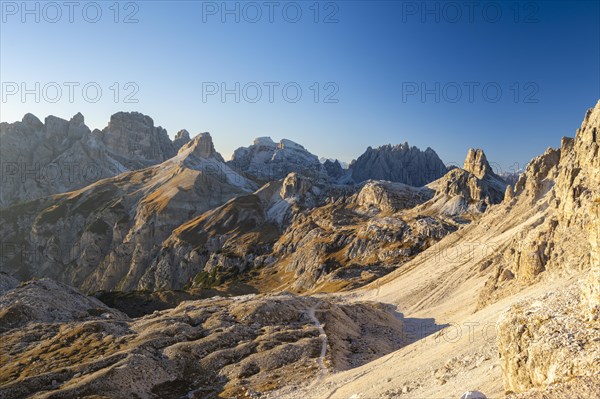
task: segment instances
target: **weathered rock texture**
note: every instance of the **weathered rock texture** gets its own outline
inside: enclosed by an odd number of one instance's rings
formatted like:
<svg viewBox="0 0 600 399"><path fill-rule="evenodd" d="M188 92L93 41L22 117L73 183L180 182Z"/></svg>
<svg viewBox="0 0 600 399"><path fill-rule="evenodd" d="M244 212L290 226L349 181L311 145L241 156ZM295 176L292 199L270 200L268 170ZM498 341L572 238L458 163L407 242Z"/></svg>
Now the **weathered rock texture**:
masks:
<svg viewBox="0 0 600 399"><path fill-rule="evenodd" d="M540 388L553 384L569 381L575 377L590 376L600 377L600 323L589 322L580 310L580 300L577 287L572 287L572 290L548 294L536 300L514 305L499 318L498 325L498 333L497 338L501 365L503 370L504 386L507 391L521 392L534 387Z"/></svg>
<svg viewBox="0 0 600 399"><path fill-rule="evenodd" d="M392 351L402 346L402 322L383 306L369 303L339 304L329 300L288 295L256 296L183 302L178 307L136 319L131 319L68 287L48 280L41 280L9 291L0 297L3 312L0 318L0 396L7 399L26 398L78 398L82 397L139 398L237 398L269 391L287 384L305 382L327 372L356 367Z"/></svg>
<svg viewBox="0 0 600 399"><path fill-rule="evenodd" d="M297 292L330 291L359 286L393 270L465 223L478 218L486 207L502 201L505 184L488 170L479 178L466 170L454 169L429 187L417 188L400 183L370 181L361 185L342 188L331 186L294 172L255 191L254 184L232 170L215 150L209 134L203 132L181 147L177 156L159 165L99 182L85 189L12 207L2 218L1 237L12 245L3 259L3 269L25 280L32 277L50 277L90 292L105 290L216 288L240 279L254 291L267 292L276 287L292 289Z"/></svg>
<svg viewBox="0 0 600 399"><path fill-rule="evenodd" d="M321 179L326 178L327 174L323 166L316 155L312 154L299 144L287 139L282 139L279 143L275 143L270 137L261 137L254 140L254 143L248 147L241 147L236 150L228 164L233 168L249 174L264 182L281 179L293 171L315 179Z"/></svg>
<svg viewBox="0 0 600 399"><path fill-rule="evenodd" d="M85 187L101 179L116 176L121 173L139 169L163 162L176 154L176 149L164 129L155 126L151 118L142 114L120 112L113 115L107 127L102 130L91 131L84 123L84 117L79 112L69 121L53 116L48 116L43 123L32 114L26 114L21 122L0 124L0 156L2 160L2 189L0 193L0 207Z"/></svg>
<svg viewBox="0 0 600 399"><path fill-rule="evenodd" d="M530 163L516 185L514 198L508 198L502 206L508 209L528 207L537 211L528 228L522 230L491 262L496 265L496 272L486 284L480 299L480 306L511 294L527 286L544 280L565 279L571 276L587 276L581 284L574 284L569 291L549 294L537 301L513 306L499 321L499 345L506 389L517 392L561 382L584 376L598 376L600 372L600 266L598 254L600 213L598 209L600 189L600 158L599 154L600 106L600 102L588 112L574 139L564 138L560 150L550 149Z"/></svg>
<svg viewBox="0 0 600 399"><path fill-rule="evenodd" d="M447 172L447 168L432 148L422 151L416 147L411 147L406 143L395 146L387 145L374 149L370 147L354 162L350 166L350 171L353 179L357 182L368 180L385 180L402 183L418 187L423 186L441 177Z"/></svg>
<svg viewBox="0 0 600 399"><path fill-rule="evenodd" d="M507 184L498 176L492 170L483 151L470 149L464 163L464 169L454 168L443 177L427 186L437 192L433 200L434 206L442 213L453 215L481 213L485 211L489 206L500 203L504 200Z"/></svg>
<svg viewBox="0 0 600 399"><path fill-rule="evenodd" d="M536 209L538 213L528 228L521 230L509 246L498 254L494 262L498 271L487 284L481 298L482 304L514 292L521 286L534 283L544 276L542 272L549 271L548 277L573 274L588 270L590 278L582 293L584 300L581 305L587 308L590 317L597 318L600 299L598 284L600 278L599 263L599 222L600 172L599 139L596 133L600 128L600 104L587 113L581 128L577 131L575 139L563 138L560 150L549 149L542 155L531 161L515 186L514 197L508 196L503 206L506 212L520 208ZM499 279L508 274L515 277L504 283Z"/></svg>
<svg viewBox="0 0 600 399"><path fill-rule="evenodd" d="M149 276L148 265L162 250L160 245L180 224L233 198L254 191L256 185L234 172L224 164L220 155L214 151L209 134L202 134L181 148L177 156L159 165L133 172L124 173L114 178L102 180L81 190L16 205L8 208L1 215L0 235L3 245L2 270L26 280L32 277L49 277L88 291L107 290L125 290L137 288L141 280L150 280L155 287L164 278L160 275ZM198 273L193 268L178 267L173 269L181 277L176 281L185 281Z"/></svg>
<svg viewBox="0 0 600 399"><path fill-rule="evenodd" d="M128 167L129 170L138 169L136 163L147 164L156 164L164 161L174 156L176 151L165 129L159 127L155 127L152 119L148 116L135 112L132 113L120 112L111 116L108 126L101 131L97 131L98 135L103 142L117 157L119 162L127 166L129 163L133 163L132 167Z"/></svg>
<svg viewBox="0 0 600 399"><path fill-rule="evenodd" d="M22 328L28 325L32 320L38 323L66 323L75 320L83 320L95 317L101 317L107 319L123 320L126 316L120 312L109 308L95 298L82 295L76 290L69 286L49 279L42 279L28 282L17 288L5 291L0 297L0 333Z"/></svg>
<svg viewBox="0 0 600 399"><path fill-rule="evenodd" d="M184 145L188 143L191 140L189 132L187 130L183 129L176 133L173 142L174 149L177 151Z"/></svg>

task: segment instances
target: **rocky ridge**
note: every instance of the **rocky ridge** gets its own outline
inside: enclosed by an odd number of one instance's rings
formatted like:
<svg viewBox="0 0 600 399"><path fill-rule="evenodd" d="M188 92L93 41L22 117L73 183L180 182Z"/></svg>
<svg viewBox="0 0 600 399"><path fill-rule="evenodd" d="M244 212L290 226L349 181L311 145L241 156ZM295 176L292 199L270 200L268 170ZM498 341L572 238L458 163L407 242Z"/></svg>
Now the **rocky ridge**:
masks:
<svg viewBox="0 0 600 399"><path fill-rule="evenodd" d="M154 126L152 118L139 113L120 112L111 116L108 126L101 130L92 131L85 125L83 116L79 112L68 121L54 116L48 116L43 123L32 114L25 115L22 121L13 123L0 123L0 138L2 143L0 154L3 164L3 185L0 195L0 208L21 202L82 188L104 178L114 177L121 173L139 169L163 162L176 154L176 149L163 128Z"/></svg>
<svg viewBox="0 0 600 399"><path fill-rule="evenodd" d="M180 149L178 155L161 164L100 181L83 189L16 205L8 208L1 215L3 222L0 232L3 242L10 246L2 262L2 270L15 274L24 280L34 277L49 277L89 291L112 289L126 290L135 288L146 272L147 263L161 251L158 245L180 224L233 198L253 191L256 187L253 183L231 170L212 146L210 135L201 134Z"/></svg>
<svg viewBox="0 0 600 399"><path fill-rule="evenodd" d="M181 147L177 156L159 165L105 180L79 191L12 207L4 216L0 236L15 247L3 261L3 268L24 278L50 277L90 292L101 290L149 290L196 288L211 289L241 278L251 292L266 292L275 287L287 287L297 292L327 291L357 287L393 270L465 223L478 218L488 205L502 202L504 185L493 174L485 173L479 178L466 170L455 169L429 187L417 188L399 183L372 181L340 189L293 172L280 180L268 183L256 191L256 185L230 168L216 151L209 133L202 133ZM31 253L31 248L38 248L35 259L21 255ZM449 209L439 204L463 204Z"/></svg>
<svg viewBox="0 0 600 399"><path fill-rule="evenodd" d="M497 273L487 285L488 290L507 291L546 279L560 278L582 272L587 278L562 292L547 295L532 303L524 303L508 310L499 323L499 346L504 374L505 388L518 392L533 388L540 388L582 377L600 378L600 258L598 249L600 244L600 140L597 133L600 129L600 100L594 108L589 110L574 139L564 138L559 151L549 150L529 167L517 184L517 191L523 192L526 200L543 196L547 206L541 220L512 243L504 257L509 262L499 263ZM511 276L505 284L498 286L498 274ZM551 176L554 184L542 183Z"/></svg>
<svg viewBox="0 0 600 399"><path fill-rule="evenodd" d="M241 147L236 150L228 164L236 170L240 170L264 182L281 179L293 172L301 173L306 176L317 180L326 178L326 171L317 156L307 151L303 146L290 140L282 139L279 143L275 143L270 137L260 137L255 139L253 144L248 147Z"/></svg>
<svg viewBox="0 0 600 399"><path fill-rule="evenodd" d="M380 147L374 149L370 147L355 161L351 163L349 169L354 182L361 182L367 180L384 180L402 183L418 187L423 186L443 176L448 170L434 150L428 148L424 151L406 143L394 146L388 145Z"/></svg>

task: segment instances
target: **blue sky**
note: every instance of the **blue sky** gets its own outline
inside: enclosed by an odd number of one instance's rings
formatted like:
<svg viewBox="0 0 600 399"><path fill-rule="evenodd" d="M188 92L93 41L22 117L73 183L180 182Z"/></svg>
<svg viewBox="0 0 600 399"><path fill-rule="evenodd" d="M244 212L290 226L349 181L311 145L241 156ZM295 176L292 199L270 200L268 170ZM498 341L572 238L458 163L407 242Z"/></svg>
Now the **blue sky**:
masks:
<svg viewBox="0 0 600 399"><path fill-rule="evenodd" d="M172 136L183 127L193 134L210 130L218 150L227 158L239 146L247 146L256 136L293 139L320 156L350 160L359 156L367 147L406 141L423 149L430 145L446 163L462 163L469 147L482 147L497 167L505 171L524 164L550 146L558 146L562 135L573 136L585 113L600 97L600 5L594 1L502 2L462 2L381 1L299 2L273 1L272 10L263 2L226 2L227 14L223 2L174 1L106 2L77 2L70 22L69 9L57 2L60 11L44 2L28 2L28 15L21 2L2 1L2 23L0 29L0 79L2 83L1 121L14 122L30 111L41 118L51 114L66 118L82 111L90 128L103 128L113 112L136 110L150 116ZM33 93L21 98L23 86L40 94L38 103ZM234 92L221 98L222 86ZM73 89L73 98L69 100L69 84ZM234 101L237 82L239 102ZM94 95L98 86L103 95Z"/></svg>

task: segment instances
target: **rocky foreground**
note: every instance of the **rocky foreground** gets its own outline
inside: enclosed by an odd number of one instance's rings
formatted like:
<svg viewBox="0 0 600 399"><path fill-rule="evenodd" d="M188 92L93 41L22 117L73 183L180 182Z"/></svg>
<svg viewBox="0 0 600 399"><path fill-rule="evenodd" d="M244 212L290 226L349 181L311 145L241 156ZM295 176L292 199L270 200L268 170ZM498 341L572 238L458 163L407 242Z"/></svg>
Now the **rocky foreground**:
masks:
<svg viewBox="0 0 600 399"><path fill-rule="evenodd" d="M251 295L227 299L217 297L209 300L181 302L176 308L133 319L67 286L47 279L29 282L17 287L3 273L0 277L4 291L0 299L0 331L3 343L0 352L0 397L5 398L67 398L94 397L127 398L135 397L177 398L243 397L297 383L312 381L317 382L320 374L356 367L395 350L403 344L402 322L389 307L370 302L345 304L325 298L303 297L287 294L260 296Z"/></svg>

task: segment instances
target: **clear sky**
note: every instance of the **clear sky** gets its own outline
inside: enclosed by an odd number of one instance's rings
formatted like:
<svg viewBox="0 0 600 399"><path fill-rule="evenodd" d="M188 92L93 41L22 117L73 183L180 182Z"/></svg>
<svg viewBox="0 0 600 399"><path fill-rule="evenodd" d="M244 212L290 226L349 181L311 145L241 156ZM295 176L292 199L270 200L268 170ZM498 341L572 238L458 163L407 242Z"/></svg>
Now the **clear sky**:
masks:
<svg viewBox="0 0 600 399"><path fill-rule="evenodd" d="M82 111L90 128L103 128L113 112L135 110L151 116L157 125L165 127L171 136L184 127L193 134L210 130L218 151L228 158L236 147L249 145L255 137L290 138L318 155L348 161L359 156L368 146L408 142L421 148L432 147L446 163L462 163L469 147L482 147L501 170L510 170L515 163L521 166L550 146L558 146L562 135L574 135L585 113L600 97L600 6L596 1L493 2L394 1L285 2L206 2L195 1L77 2L72 6L57 3L2 1L0 76L2 83L1 121L14 122L30 111L42 119L49 114L67 118ZM222 88L230 91L222 98Z"/></svg>

